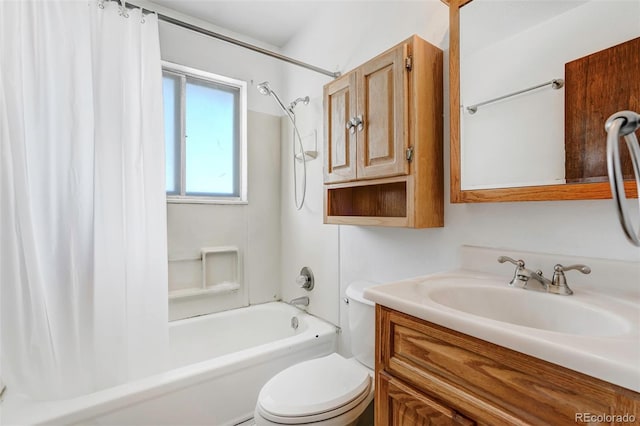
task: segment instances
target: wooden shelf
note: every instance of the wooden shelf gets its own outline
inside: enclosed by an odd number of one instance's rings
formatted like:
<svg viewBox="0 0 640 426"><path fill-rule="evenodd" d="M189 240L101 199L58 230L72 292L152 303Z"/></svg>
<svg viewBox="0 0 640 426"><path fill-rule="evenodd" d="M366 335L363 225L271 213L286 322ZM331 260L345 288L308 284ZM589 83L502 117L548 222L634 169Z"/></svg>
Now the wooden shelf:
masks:
<svg viewBox="0 0 640 426"><path fill-rule="evenodd" d="M408 219L404 217L386 217L364 216L331 216L324 222L328 224L349 225L376 226L399 227L408 227Z"/></svg>
<svg viewBox="0 0 640 426"><path fill-rule="evenodd" d="M407 188L406 181L393 183L375 184L364 186L357 186L333 188L328 188L327 201L328 216L370 216L403 218L407 218Z"/></svg>
<svg viewBox="0 0 640 426"><path fill-rule="evenodd" d="M410 203L412 199L409 195L412 191L413 181L412 176L399 176L390 178L339 183L325 186L326 212L324 222L330 224L376 226L403 227L412 227L411 207Z"/></svg>

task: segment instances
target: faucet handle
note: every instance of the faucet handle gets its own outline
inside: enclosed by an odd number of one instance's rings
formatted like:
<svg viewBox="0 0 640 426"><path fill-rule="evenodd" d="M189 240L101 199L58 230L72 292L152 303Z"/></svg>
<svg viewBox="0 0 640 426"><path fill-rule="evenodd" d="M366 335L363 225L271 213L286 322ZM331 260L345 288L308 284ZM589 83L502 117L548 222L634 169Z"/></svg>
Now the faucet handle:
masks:
<svg viewBox="0 0 640 426"><path fill-rule="evenodd" d="M591 268L586 265L578 264L568 266L564 266L560 264L556 264L554 267L554 271L556 272L560 272L572 270L577 270L584 274L590 274L591 272Z"/></svg>
<svg viewBox="0 0 640 426"><path fill-rule="evenodd" d="M566 280L565 271L573 270L577 270L583 274L587 274L591 273L591 268L585 265L577 264L568 266L564 266L560 264L556 264L554 267L554 273L552 279L552 283L550 287L549 286L549 291L553 293L565 295L570 295L574 293L569 287Z"/></svg>
<svg viewBox="0 0 640 426"><path fill-rule="evenodd" d="M295 280L297 285L305 290L310 291L314 288L314 277L312 272L309 267L303 267L300 272L299 276Z"/></svg>
<svg viewBox="0 0 640 426"><path fill-rule="evenodd" d="M507 256L499 256L497 260L501 263L509 262L516 266L512 280L509 282L509 286L515 286L517 283L525 287L529 278L526 272L524 260L520 259L519 260L515 260Z"/></svg>
<svg viewBox="0 0 640 426"><path fill-rule="evenodd" d="M499 263L503 263L507 262L511 263L515 265L519 268L524 268L525 264L524 260L520 259L518 260L514 260L514 259L507 256L499 256L497 260Z"/></svg>

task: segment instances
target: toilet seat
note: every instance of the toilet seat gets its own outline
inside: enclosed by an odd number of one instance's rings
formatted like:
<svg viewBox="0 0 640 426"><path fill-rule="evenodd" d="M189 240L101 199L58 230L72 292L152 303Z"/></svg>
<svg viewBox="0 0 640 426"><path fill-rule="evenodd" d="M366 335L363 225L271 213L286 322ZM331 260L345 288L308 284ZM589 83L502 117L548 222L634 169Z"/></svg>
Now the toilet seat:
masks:
<svg viewBox="0 0 640 426"><path fill-rule="evenodd" d="M371 371L353 359L346 359L334 353L325 357L303 362L283 370L265 384L258 398L257 411L265 420L282 424L297 424L318 422L339 416L361 405L373 392Z"/></svg>

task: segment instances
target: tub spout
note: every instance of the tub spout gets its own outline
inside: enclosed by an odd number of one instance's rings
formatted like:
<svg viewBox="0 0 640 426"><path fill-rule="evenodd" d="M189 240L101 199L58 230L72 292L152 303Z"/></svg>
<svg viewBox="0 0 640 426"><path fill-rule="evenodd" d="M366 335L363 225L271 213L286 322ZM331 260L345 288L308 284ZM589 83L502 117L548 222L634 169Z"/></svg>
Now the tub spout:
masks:
<svg viewBox="0 0 640 426"><path fill-rule="evenodd" d="M308 296L303 296L302 297L294 298L288 303L294 306L308 306L310 301Z"/></svg>

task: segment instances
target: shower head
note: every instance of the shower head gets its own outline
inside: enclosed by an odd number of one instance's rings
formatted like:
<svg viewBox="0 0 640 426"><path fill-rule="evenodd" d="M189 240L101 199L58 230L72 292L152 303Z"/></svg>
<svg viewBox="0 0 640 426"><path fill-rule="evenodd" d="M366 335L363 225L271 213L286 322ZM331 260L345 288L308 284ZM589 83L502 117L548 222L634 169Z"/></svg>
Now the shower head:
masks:
<svg viewBox="0 0 640 426"><path fill-rule="evenodd" d="M271 95L275 99L277 103L284 112L293 120L292 113L292 109L286 107L275 92L271 89L268 80L257 85L257 90L262 94L266 96Z"/></svg>
<svg viewBox="0 0 640 426"><path fill-rule="evenodd" d="M310 100L309 97L310 96L305 96L304 98L300 97L296 99L290 103L289 108L291 111L296 107L299 102L301 102L305 105L308 105Z"/></svg>
<svg viewBox="0 0 640 426"><path fill-rule="evenodd" d="M263 95L267 96L271 94L271 91L268 80L257 85L257 90Z"/></svg>

